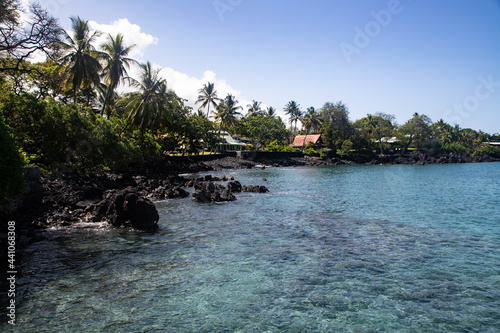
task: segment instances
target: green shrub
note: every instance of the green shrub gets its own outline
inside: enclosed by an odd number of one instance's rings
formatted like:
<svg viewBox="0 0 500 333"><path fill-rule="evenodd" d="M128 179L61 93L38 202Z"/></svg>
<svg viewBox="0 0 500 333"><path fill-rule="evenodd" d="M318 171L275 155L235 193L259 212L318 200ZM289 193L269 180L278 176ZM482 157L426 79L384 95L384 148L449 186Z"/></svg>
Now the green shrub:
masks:
<svg viewBox="0 0 500 333"><path fill-rule="evenodd" d="M319 158L323 160L325 159L332 158L335 154L334 150L328 148L324 148L319 151Z"/></svg>
<svg viewBox="0 0 500 333"><path fill-rule="evenodd" d="M352 155L352 150L354 149L354 145L350 139L343 141L341 148L337 152L338 155L342 157L348 157Z"/></svg>
<svg viewBox="0 0 500 333"><path fill-rule="evenodd" d="M125 126L125 120L117 117L112 117L108 120L95 113L92 109L81 109L72 104L67 105L49 98L39 101L29 95L18 96L11 94L6 96L2 96L0 114L8 115L8 123L22 146L23 150L31 157L32 162L36 163L44 170L49 170L67 172L88 172L105 169L126 167L141 164L148 160L154 159L161 156L161 139L149 131L128 130L120 137L119 133Z"/></svg>
<svg viewBox="0 0 500 333"><path fill-rule="evenodd" d="M484 156L490 156L496 158L500 158L500 147L497 147L489 145L484 145L479 149L475 151L473 155Z"/></svg>
<svg viewBox="0 0 500 333"><path fill-rule="evenodd" d="M266 147L266 151L277 152L295 152L300 151L300 149L287 146L288 145L276 144L271 144L267 146Z"/></svg>
<svg viewBox="0 0 500 333"><path fill-rule="evenodd" d="M23 170L24 164L23 159L16 144L13 136L8 127L5 123L4 119L0 117L0 194L0 206L3 206L9 203L11 198L21 194L25 187Z"/></svg>
<svg viewBox="0 0 500 333"><path fill-rule="evenodd" d="M320 153L313 148L307 148L304 150L304 154L308 155L309 156L316 157L320 157Z"/></svg>
<svg viewBox="0 0 500 333"><path fill-rule="evenodd" d="M457 153L467 153L467 149L462 145L456 142L455 142L444 145L444 149L448 152Z"/></svg>

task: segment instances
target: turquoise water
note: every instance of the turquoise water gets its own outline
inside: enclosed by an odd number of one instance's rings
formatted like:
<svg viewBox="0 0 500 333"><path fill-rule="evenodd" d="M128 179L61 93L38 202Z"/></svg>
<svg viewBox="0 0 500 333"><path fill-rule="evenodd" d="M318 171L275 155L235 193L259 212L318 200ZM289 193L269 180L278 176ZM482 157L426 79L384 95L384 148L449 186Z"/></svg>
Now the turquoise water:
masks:
<svg viewBox="0 0 500 333"><path fill-rule="evenodd" d="M29 247L29 261L21 267L24 276L19 281L18 332L385 332L500 332L500 163L475 164L408 166L355 166L228 171L217 174L233 176L244 184L265 184L271 191L266 194L238 193L238 201L219 205L195 203L190 198L158 202L161 232L153 235L109 229L102 224L82 225L73 228L46 231L48 239Z"/></svg>

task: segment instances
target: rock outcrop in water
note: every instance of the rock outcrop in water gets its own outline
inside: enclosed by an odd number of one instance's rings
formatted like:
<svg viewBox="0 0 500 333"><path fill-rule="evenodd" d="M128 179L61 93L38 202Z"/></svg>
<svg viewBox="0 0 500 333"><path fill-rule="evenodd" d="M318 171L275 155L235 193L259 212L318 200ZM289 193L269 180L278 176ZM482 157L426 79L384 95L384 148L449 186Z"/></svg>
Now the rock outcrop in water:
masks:
<svg viewBox="0 0 500 333"><path fill-rule="evenodd" d="M209 181L207 182L198 182L194 184L195 190L193 196L197 201L204 202L216 202L235 201L236 197L232 193L231 191L221 185Z"/></svg>
<svg viewBox="0 0 500 333"><path fill-rule="evenodd" d="M94 211L94 218L100 220L104 220L116 227L127 227L150 232L155 232L158 228L159 215L154 204L149 199L139 196L131 186L127 188L119 191L110 191L105 198L91 209Z"/></svg>
<svg viewBox="0 0 500 333"><path fill-rule="evenodd" d="M266 193L270 191L264 186L254 185L250 185L248 186L243 186L242 189L243 192L247 192L262 193Z"/></svg>
<svg viewBox="0 0 500 333"><path fill-rule="evenodd" d="M230 181L232 182L228 182L227 186L226 184L226 189L232 192L241 192L242 190L242 186L240 182L238 181Z"/></svg>
<svg viewBox="0 0 500 333"><path fill-rule="evenodd" d="M171 186L173 187L165 186L160 186L153 190L153 191L150 195L153 199L160 200L178 198L184 198L189 196L189 193L185 190L179 186Z"/></svg>

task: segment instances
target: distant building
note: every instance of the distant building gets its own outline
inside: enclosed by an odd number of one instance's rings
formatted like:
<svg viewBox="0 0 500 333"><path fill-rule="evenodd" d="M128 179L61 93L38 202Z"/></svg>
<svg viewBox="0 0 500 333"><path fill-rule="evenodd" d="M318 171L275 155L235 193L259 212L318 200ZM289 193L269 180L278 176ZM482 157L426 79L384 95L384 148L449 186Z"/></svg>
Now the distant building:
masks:
<svg viewBox="0 0 500 333"><path fill-rule="evenodd" d="M323 143L321 138L321 134L311 134L309 135L300 135L296 136L291 146L289 147L296 148L302 148L303 146L307 146L311 141L313 143L315 147L319 147L323 146ZM305 145L304 143L305 140Z"/></svg>
<svg viewBox="0 0 500 333"><path fill-rule="evenodd" d="M238 142L227 132L220 132L221 143L220 143L218 147L220 152L231 152L242 151L243 147L247 144L239 142Z"/></svg>
<svg viewBox="0 0 500 333"><path fill-rule="evenodd" d="M245 143L245 144L250 143L251 140L249 138L245 137L240 137L236 135L233 135L232 137L236 142Z"/></svg>
<svg viewBox="0 0 500 333"><path fill-rule="evenodd" d="M376 140L375 143L380 143L381 140L383 144L384 143L393 144L401 141L395 137L384 137L380 140Z"/></svg>

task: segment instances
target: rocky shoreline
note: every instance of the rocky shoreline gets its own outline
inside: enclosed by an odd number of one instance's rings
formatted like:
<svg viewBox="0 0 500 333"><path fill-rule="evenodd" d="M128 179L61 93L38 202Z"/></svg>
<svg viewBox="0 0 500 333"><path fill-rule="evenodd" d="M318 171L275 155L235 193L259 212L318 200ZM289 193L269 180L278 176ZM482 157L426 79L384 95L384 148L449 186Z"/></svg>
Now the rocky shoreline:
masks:
<svg viewBox="0 0 500 333"><path fill-rule="evenodd" d="M221 170L275 167L342 165L407 164L423 165L428 164L490 162L499 161L490 157L474 156L463 154L452 154L433 156L422 153L415 153L404 156L397 155L358 157L350 159L335 158L323 160L307 156L284 156L279 157L247 159L232 157L215 158L205 161L186 158L182 159L157 161L139 170L113 171L82 175L74 174L40 174L37 168L27 168L27 176L28 190L23 199L13 208L0 214L2 225L6 225L8 221L15 221L22 236L22 244L34 241L40 230L55 226L67 226L79 222L99 222L106 221L112 226L130 228L153 232L157 229L158 216L153 201L192 196L194 200L202 202L219 202L236 200L234 193L245 191L264 193L268 191L266 187L253 186L249 184L242 185L236 180L225 177L217 178L210 176L189 178L181 175Z"/></svg>
<svg viewBox="0 0 500 333"><path fill-rule="evenodd" d="M403 156L397 155L358 157L350 159L335 158L323 160L309 156L247 159L227 157L205 161L186 159L157 161L140 170L113 171L82 175L74 174L40 174L32 170L26 175L29 189L22 202L18 203L17 208L2 214L2 221L14 220L24 227L40 229L56 225L68 225L79 221L92 222L107 220L111 225L151 230L151 226L142 228L131 218L118 223L119 218L106 218L120 212L107 209L128 194L128 201L135 202L147 211L146 206L157 200L186 197L191 195L186 188L194 187L193 199L204 202L234 201L233 192L246 191L266 192L262 189L255 189L250 186L246 188L232 183L235 179L217 178L208 175L203 178L185 178L182 174L233 169L242 169L272 167L319 166L334 165L414 164L419 165L431 164L493 162L497 160L488 156L471 156L464 154L452 154L433 156L421 153ZM231 182L225 187L216 183L220 181ZM137 208L129 207L127 212L133 215L132 211Z"/></svg>

